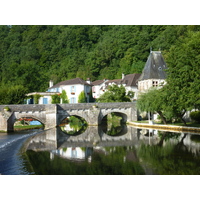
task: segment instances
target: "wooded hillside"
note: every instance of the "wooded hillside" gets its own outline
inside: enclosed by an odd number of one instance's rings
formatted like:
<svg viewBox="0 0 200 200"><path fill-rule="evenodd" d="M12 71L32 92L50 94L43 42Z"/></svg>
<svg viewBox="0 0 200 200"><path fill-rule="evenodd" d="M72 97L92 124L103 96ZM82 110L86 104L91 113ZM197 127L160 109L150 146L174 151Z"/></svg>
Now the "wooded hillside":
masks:
<svg viewBox="0 0 200 200"><path fill-rule="evenodd" d="M56 83L61 81L74 78L79 77L85 80L90 77L92 81L105 78L110 79L121 78L122 72L126 74L137 73L141 72L149 54L151 48L155 51L161 49L166 59L170 54L170 48L179 44L177 41L181 38L187 38L190 33L199 31L200 26L183 26L151 25L153 26L135 25L131 26L125 25L96 26L60 25L45 26L27 25L0 26L0 83L1 87L10 87L18 85L27 88L26 92L45 91L48 87L48 83L51 78Z"/></svg>

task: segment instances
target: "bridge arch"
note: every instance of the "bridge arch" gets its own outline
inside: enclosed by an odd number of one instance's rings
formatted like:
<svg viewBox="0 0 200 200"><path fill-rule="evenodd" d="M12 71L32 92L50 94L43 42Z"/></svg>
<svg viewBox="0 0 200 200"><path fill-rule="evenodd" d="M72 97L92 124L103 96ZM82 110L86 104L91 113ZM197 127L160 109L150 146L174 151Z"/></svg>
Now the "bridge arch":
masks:
<svg viewBox="0 0 200 200"><path fill-rule="evenodd" d="M99 121L100 119L100 124L104 118L110 114L114 113L116 116L122 117L122 122L125 123L127 122L128 117L126 113L119 111L115 111L110 110L106 111L103 111L101 115Z"/></svg>
<svg viewBox="0 0 200 200"><path fill-rule="evenodd" d="M32 118L34 120L39 121L45 128L45 121L43 119L36 117L38 116L30 115L19 115L21 116L17 115L18 116L14 115L8 120L7 124L8 122L8 126L10 131L14 131L14 125L16 122L18 120L22 118Z"/></svg>
<svg viewBox="0 0 200 200"><path fill-rule="evenodd" d="M88 125L89 123L86 117L80 114L74 113L67 113L69 114L61 115L61 116L58 120L57 122L59 126L62 122L62 121L69 117L73 116L78 118L81 119L85 120Z"/></svg>

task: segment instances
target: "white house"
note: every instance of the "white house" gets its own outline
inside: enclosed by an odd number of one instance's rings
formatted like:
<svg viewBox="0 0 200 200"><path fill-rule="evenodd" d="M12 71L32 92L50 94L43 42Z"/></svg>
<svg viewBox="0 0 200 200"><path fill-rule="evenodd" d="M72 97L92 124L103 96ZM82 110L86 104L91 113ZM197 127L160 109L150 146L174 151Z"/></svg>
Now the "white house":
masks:
<svg viewBox="0 0 200 200"><path fill-rule="evenodd" d="M126 91L127 94L129 91L134 92L134 95L133 100L136 100L138 95L138 89L137 82L139 78L141 75L142 74L134 73L135 74L122 75L122 80L121 84L125 87Z"/></svg>
<svg viewBox="0 0 200 200"><path fill-rule="evenodd" d="M122 74L122 79L106 80L107 79L101 80L99 80L92 82L93 88L92 86L93 96L94 98L98 98L107 90L108 86L115 84L118 85L123 85L125 88L127 94L130 91L134 92L134 98L132 99L136 99L137 97L138 90L137 87L137 81L139 78L141 74L136 74L130 74L126 75Z"/></svg>
<svg viewBox="0 0 200 200"><path fill-rule="evenodd" d="M46 91L48 92L36 92L27 94L27 96L37 95L36 94L41 95L41 97L39 99L39 104L50 104L52 103L52 99L51 96L57 94L61 94L63 90L65 90L70 103L78 103L78 98L81 92L84 91L87 99L87 102L89 102L89 95L92 89L92 86L89 79L86 81L85 81L80 78L74 78L74 79L63 81L58 83L54 85L52 81L50 81L48 90Z"/></svg>
<svg viewBox="0 0 200 200"><path fill-rule="evenodd" d="M92 85L92 92L93 98L97 99L98 98L104 93L105 89L105 85L108 80L104 79L102 80L97 80L93 82L92 83L93 87Z"/></svg>

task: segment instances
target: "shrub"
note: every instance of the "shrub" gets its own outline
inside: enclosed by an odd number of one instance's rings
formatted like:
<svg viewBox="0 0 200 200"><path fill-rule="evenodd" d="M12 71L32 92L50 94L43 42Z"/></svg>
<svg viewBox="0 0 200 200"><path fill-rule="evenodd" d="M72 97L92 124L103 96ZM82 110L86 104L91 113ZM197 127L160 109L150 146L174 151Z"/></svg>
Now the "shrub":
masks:
<svg viewBox="0 0 200 200"><path fill-rule="evenodd" d="M87 101L87 99L84 91L83 91L79 94L78 99L78 103L86 103Z"/></svg>
<svg viewBox="0 0 200 200"><path fill-rule="evenodd" d="M191 119L199 123L200 123L200 111L193 111L195 112L191 112L190 115Z"/></svg>
<svg viewBox="0 0 200 200"><path fill-rule="evenodd" d="M38 94L34 94L36 95L33 95L34 100L34 104L39 104L39 100L41 96L42 98L42 96Z"/></svg>
<svg viewBox="0 0 200 200"><path fill-rule="evenodd" d="M52 100L52 104L59 104L60 103L60 99L61 99L59 95L57 94L51 96Z"/></svg>
<svg viewBox="0 0 200 200"><path fill-rule="evenodd" d="M4 110L9 111L10 111L10 109L7 105L6 107L5 105Z"/></svg>
<svg viewBox="0 0 200 200"><path fill-rule="evenodd" d="M60 96L60 97L62 100L63 105L65 103L69 103L69 100L67 94L65 90L63 90Z"/></svg>

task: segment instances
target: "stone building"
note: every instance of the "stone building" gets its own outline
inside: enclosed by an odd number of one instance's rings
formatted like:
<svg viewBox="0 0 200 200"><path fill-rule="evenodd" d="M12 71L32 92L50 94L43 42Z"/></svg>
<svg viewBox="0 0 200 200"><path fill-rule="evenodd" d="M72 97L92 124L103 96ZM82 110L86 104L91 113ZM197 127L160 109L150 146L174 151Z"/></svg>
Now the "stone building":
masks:
<svg viewBox="0 0 200 200"><path fill-rule="evenodd" d="M166 80L166 71L165 71L167 68L165 61L162 55L161 51L151 51L144 68L142 73L139 79L138 80L138 91L140 92L144 92L148 90L149 88L154 87L160 87L166 83L165 78Z"/></svg>

